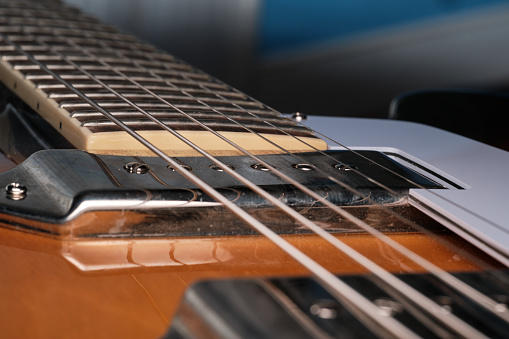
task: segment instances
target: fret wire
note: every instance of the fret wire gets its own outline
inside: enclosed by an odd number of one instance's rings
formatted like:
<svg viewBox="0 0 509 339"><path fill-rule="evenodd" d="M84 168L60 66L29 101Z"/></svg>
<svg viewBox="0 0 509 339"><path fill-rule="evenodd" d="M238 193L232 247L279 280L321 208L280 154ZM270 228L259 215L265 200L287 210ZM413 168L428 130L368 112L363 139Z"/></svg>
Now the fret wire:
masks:
<svg viewBox="0 0 509 339"><path fill-rule="evenodd" d="M354 221L351 215L338 207L327 201L325 204L342 216L354 222L359 226L383 241L421 266L431 272L443 281L451 285L464 294L471 297L475 301L506 320L509 320L507 314L500 314L497 310L499 304L488 298L469 286L465 284L418 255L397 243L388 237L377 231L358 219ZM269 169L278 175L283 175L283 178L314 198L321 202L324 198L319 196L299 183L280 172L269 165ZM67 42L74 47L78 48L83 52L111 69L118 74L122 74L122 71L113 69L112 66L97 59L95 56L91 55L78 44L72 41ZM217 134L218 133L209 129L208 130L238 149L255 160L260 161L261 159L257 158L225 138ZM341 251L335 237L327 238L324 234L320 234ZM164 102L169 106L173 105L151 91L146 91L155 97ZM183 93L190 96L220 114L224 115L200 100L182 90ZM194 118L189 117L187 113L181 112L189 118L203 127L206 127ZM278 207L284 210L283 206ZM171 84L166 81L169 85L174 86ZM237 181L241 179L236 177ZM307 227L312 226L308 224Z"/></svg>
<svg viewBox="0 0 509 339"><path fill-rule="evenodd" d="M355 314L361 313L389 333L396 336L411 338L418 338L413 332L394 319L385 317L378 314L378 308L355 290L314 261L239 207L231 202L224 196L197 177L186 170L181 168L178 163L138 134L130 129L121 122L116 119L98 105L94 104L93 100L83 96L83 100L87 101L98 110L104 113L110 119L117 122L125 131L152 151L172 166L182 175L188 180L199 187L206 193L224 205L245 222L250 225L263 235L269 239L310 271L317 280L321 282L326 289L333 295L351 308L351 311ZM57 74L48 69L47 72L67 86L76 93L81 93ZM4 35L4 40L15 47L19 52L28 56L32 61L38 63L30 55L14 43L10 41ZM226 170L230 169L227 166L223 165ZM221 166L221 163L216 163Z"/></svg>
<svg viewBox="0 0 509 339"><path fill-rule="evenodd" d="M384 281L389 281L389 286L397 286L399 291L404 291L407 296L412 295L412 299L418 298L420 306L424 305L439 321L444 322L443 320L435 315L432 310L439 306L435 303L381 268L328 233L315 224L311 222L300 214L284 205L277 199L268 194L256 186L234 172L225 165L220 163L214 158L188 141L185 142L190 145L219 166L225 171L263 197L268 200L294 219L324 238L337 248L351 257L374 273ZM458 318L451 316L450 318L446 317L445 324L464 334L472 334L478 331L469 326ZM187 117L228 143L235 147L247 155L258 161L261 160L248 152L229 140L228 140L190 116L184 112L181 112ZM68 41L68 44L76 48L110 68L117 74L122 75L121 71L113 69L110 65L98 59L73 41ZM144 89L149 93L171 107L176 108L174 105L152 92ZM304 187L284 174L283 179L302 189ZM119 93L112 91L136 108L141 111L142 109L124 97ZM160 126L172 133L170 128L161 123ZM271 169L279 176L283 174L273 168ZM126 79L138 85L137 83L126 77ZM340 214L346 216L345 212ZM408 255L408 251L405 247L406 252ZM80 65L76 65L78 69ZM182 142L185 139L181 138Z"/></svg>

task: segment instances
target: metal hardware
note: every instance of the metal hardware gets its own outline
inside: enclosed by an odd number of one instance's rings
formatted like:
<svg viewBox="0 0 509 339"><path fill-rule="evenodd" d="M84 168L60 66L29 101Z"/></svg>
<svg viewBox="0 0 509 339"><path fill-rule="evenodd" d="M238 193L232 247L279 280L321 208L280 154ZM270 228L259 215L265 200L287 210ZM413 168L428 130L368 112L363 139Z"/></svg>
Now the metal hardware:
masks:
<svg viewBox="0 0 509 339"><path fill-rule="evenodd" d="M321 300L311 305L310 310L311 314L323 319L333 319L337 317L339 312L338 311L339 307L340 307L337 301L333 300Z"/></svg>
<svg viewBox="0 0 509 339"><path fill-rule="evenodd" d="M381 298L374 300L374 304L380 309L380 313L385 316L393 316L404 311L404 309L402 305L398 302L387 298Z"/></svg>
<svg viewBox="0 0 509 339"><path fill-rule="evenodd" d="M316 169L315 166L314 166L310 164L293 164L292 167L303 171L312 171Z"/></svg>
<svg viewBox="0 0 509 339"><path fill-rule="evenodd" d="M192 171L192 168L190 166L184 165L179 165L183 168L189 171ZM168 164L167 169L169 169L171 171L176 172L176 170L173 166L169 165Z"/></svg>
<svg viewBox="0 0 509 339"><path fill-rule="evenodd" d="M225 171L224 170L218 166L214 164L212 165L210 165L209 168L216 171L221 172ZM236 169L233 166L227 165L227 167L233 170Z"/></svg>
<svg viewBox="0 0 509 339"><path fill-rule="evenodd" d="M341 171L345 171L358 170L358 168L356 166L350 165L339 163L335 164L334 163L333 167Z"/></svg>
<svg viewBox="0 0 509 339"><path fill-rule="evenodd" d="M6 189L6 196L8 199L17 201L18 200L22 200L26 197L27 189L26 187L18 183L11 183L6 186L5 191Z"/></svg>
<svg viewBox="0 0 509 339"><path fill-rule="evenodd" d="M251 166L254 169L261 171L266 171L264 172L271 171L268 168L261 164L255 164Z"/></svg>
<svg viewBox="0 0 509 339"><path fill-rule="evenodd" d="M304 114L299 112L296 112L292 114L291 118L296 121L299 122L306 120L307 120L307 115Z"/></svg>
<svg viewBox="0 0 509 339"><path fill-rule="evenodd" d="M22 183L31 190L23 201L13 201L5 196L0 196L0 207L3 213L12 213L21 217L55 223L65 223L88 211L109 209L116 211L129 210L166 209L178 207L217 206L218 204L193 184L172 172L165 161L156 157L136 157L104 155L93 155L77 150L43 150L35 153L13 170L0 174L0 183ZM295 179L337 205L362 206L372 202L394 203L406 196L408 189L415 186L389 172L381 173L364 159L359 160L357 155L347 151L328 151L327 156L319 153L304 153L300 155L308 166L320 166L321 171L299 170L292 174ZM258 166L253 167L251 158L239 156L217 157L223 163L230 164L239 175L248 176L255 185L262 186L271 194L284 196L285 204L308 205L316 203L313 199L275 175L271 175ZM271 205L230 176L218 175L210 169L210 161L202 157L183 157L178 159L212 186L225 191L225 195L236 203L247 208L265 208ZM361 151L362 155L423 186L433 188L443 188L402 166L380 153L372 151ZM362 169L362 173L395 190L399 194L393 195L354 171L338 171L332 167L337 163L350 163L355 161ZM268 155L259 156L274 167L288 169L288 164L294 159L293 155ZM327 177L335 177L345 184L370 197L371 202L330 181ZM133 175L133 173L145 173L149 171L154 175Z"/></svg>
<svg viewBox="0 0 509 339"><path fill-rule="evenodd" d="M126 169L128 173L134 174L144 174L149 172L150 170L149 166L145 164L136 162L128 162L124 167L124 169Z"/></svg>
<svg viewBox="0 0 509 339"><path fill-rule="evenodd" d="M205 281L192 285L182 299L180 310L176 313L172 326L164 338L181 338L194 323L204 324L210 330L206 333L220 336L226 333L236 333L242 336L264 337L264 333L277 333L274 337L309 338L330 338L345 337L366 338L379 337L374 329L363 324L352 310L356 306L335 301L329 293L310 278L284 278L265 281L258 279L229 279ZM450 312L461 318L487 337L507 337L507 323L489 312L484 312L463 295L455 292L446 284L441 284L430 278L430 274L397 274L397 276L412 286L419 286L424 293L441 305L448 304ZM430 318L424 323L419 312L411 312L411 307L404 307L401 301L388 295L380 285L372 281L370 275L342 275L341 279L375 304L383 315L394 318L411 329L421 337L457 337L452 333L443 329L438 322ZM508 271L499 271L496 276L489 272L453 273L453 275L477 289L503 295L508 288ZM269 331L255 335L251 331L261 328ZM207 307L207 315L199 311ZM408 304L415 307L411 300L407 300ZM284 304L281 301L280 295L284 296ZM306 322L300 320L307 315ZM255 326L261 322L265 326ZM298 314L295 310L304 311ZM267 285L273 286L268 290Z"/></svg>

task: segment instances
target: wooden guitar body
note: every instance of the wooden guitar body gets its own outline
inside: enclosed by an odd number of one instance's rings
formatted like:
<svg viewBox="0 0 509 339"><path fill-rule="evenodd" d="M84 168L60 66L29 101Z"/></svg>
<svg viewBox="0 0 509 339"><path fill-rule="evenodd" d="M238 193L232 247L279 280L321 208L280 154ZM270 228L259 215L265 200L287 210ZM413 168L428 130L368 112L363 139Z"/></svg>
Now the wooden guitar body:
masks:
<svg viewBox="0 0 509 339"><path fill-rule="evenodd" d="M507 305L509 289L504 269L509 263L509 225L504 213L507 205L509 153L432 127L405 122L311 116L305 122L309 129L186 64L109 28L89 23L79 14L65 8L60 14L70 21L65 26L52 16L61 5L0 1L0 79L3 83L0 146L0 327L5 338L69 338L244 337L252 323L252 318L227 322L237 309L226 310L221 296L214 306L197 297L197 282L259 282L286 312L284 316L302 325L302 337L335 337L334 327L322 327L324 321L354 318L366 328L359 332L343 324L347 337L363 337L363 330L380 337L407 336L501 336L509 331ZM276 288L277 279L313 279L323 285L332 308L323 307L324 300L310 300L305 308ZM439 296L398 284L409 276L418 276L457 292ZM356 296L354 277L371 280L391 297ZM494 278L497 288L491 292L463 285L461 274ZM278 337L285 329L277 315L265 336ZM245 300L261 318L264 311L253 294ZM455 306L476 303L474 311L462 318L468 307ZM422 324L423 330L408 324L408 316ZM116 55L96 57L106 50ZM384 171L399 179L386 179ZM49 139L38 130L50 131ZM339 285L344 280L353 286Z"/></svg>

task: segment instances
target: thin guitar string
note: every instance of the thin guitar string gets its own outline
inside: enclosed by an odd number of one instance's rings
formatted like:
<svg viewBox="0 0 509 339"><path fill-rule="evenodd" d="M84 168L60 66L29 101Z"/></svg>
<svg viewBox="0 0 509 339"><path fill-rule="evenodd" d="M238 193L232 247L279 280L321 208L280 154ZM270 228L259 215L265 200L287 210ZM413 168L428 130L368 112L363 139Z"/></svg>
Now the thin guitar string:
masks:
<svg viewBox="0 0 509 339"><path fill-rule="evenodd" d="M273 203L288 214L305 225L316 233L318 231L321 236L327 239L339 249L346 253L346 250L355 255L353 258L376 274L382 279L384 279L384 275L382 270L376 270L374 265L365 260L364 263L358 260L361 258L360 253L351 252L351 249L345 246L335 238L331 236L320 228L306 221L307 219L303 218L300 214L290 209L285 205L280 203L278 199L273 199L270 195L264 194L262 190L259 190L256 185L248 185L245 180L242 180L240 176L235 176L236 179L242 182L259 194L260 194ZM101 82L81 67L73 62L64 58L69 63L91 78L97 81L107 89L139 111L148 116L149 114L120 94L110 88L105 84ZM400 290L406 290L407 293L414 293L411 297L415 299L418 292L399 282L398 284L398 279L391 275L385 275L385 281L390 280L389 285L393 286L394 284L398 285ZM435 304L423 296L420 299L421 307L424 303L429 311ZM41 44L51 49L49 45L45 44L42 40L35 36L31 36ZM159 97L159 99L174 109L179 110L174 105ZM164 128L173 134L174 132L163 124L152 119ZM249 153L231 142L228 142L249 156ZM136 82L124 75L119 71L115 70L117 74L122 75L136 85ZM203 127L208 129L212 133L216 133L199 122L192 118L194 122L199 123ZM201 150L198 150L196 146L192 146L197 150L204 155L208 155ZM455 326L457 331L460 330L454 323L449 322L448 324ZM214 158L209 156L210 161L214 161ZM460 325L464 328L465 324L464 323ZM232 175L236 173L230 170ZM280 175L282 174L275 171L276 174ZM284 178L287 180L293 180L290 178ZM87 52L81 49L79 49L84 53ZM93 57L93 56L87 53L87 55ZM369 267L365 265L369 263ZM103 63L104 66L107 63ZM74 44L72 44L76 48ZM147 90L147 92L151 92ZM226 170L225 166L224 170Z"/></svg>
<svg viewBox="0 0 509 339"><path fill-rule="evenodd" d="M351 187L340 182L335 177L327 176L328 179L358 195L363 197L398 219L417 230L429 235L430 233L427 229L381 204L374 202L370 197L365 195ZM256 118L286 135L293 138L332 160L337 161L333 157L312 145L268 121L234 102L229 102L233 106ZM286 150L272 141L252 130L240 122L217 110L205 103L208 107L229 120L241 126L248 131L257 135L267 142L278 148L287 154L301 161L306 162L301 157ZM485 269L494 266L481 259L477 258L466 252L456 244L441 238L437 239L449 247L454 248L479 266ZM190 82L211 94L224 100L229 100L218 92L214 91L183 73L181 76ZM400 196L397 192L350 166L349 169L391 193L396 196ZM169 70L174 70L166 63L158 60L153 57L151 53L144 55L157 64ZM228 87L233 92L246 96L245 94L213 77L211 81ZM100 44L104 47L109 49L122 58L126 58L122 51L114 50L101 40ZM275 113L281 114L270 107L252 98L249 98ZM132 59L133 64L150 72L151 70ZM193 98L198 101L195 96L179 88L176 88L180 91ZM156 74L155 75L169 85L173 85L166 79ZM93 40L95 37L87 32L82 33ZM174 63L187 64L174 57ZM504 277L496 275L497 279L507 281ZM316 168L320 173L325 174L321 168ZM196 72L201 73L201 72L191 65ZM408 179L407 178L399 175L400 178ZM132 46L130 51L135 52ZM310 130L307 126L300 124ZM492 271L491 275L496 274Z"/></svg>
<svg viewBox="0 0 509 339"><path fill-rule="evenodd" d="M415 262L419 265L427 270L442 281L494 313L509 322L509 314L501 313L502 309L502 305L476 290L440 268L403 246L388 237L384 234L374 229L332 203L328 201L324 201L325 205L340 215L351 219L355 218L357 225L381 240ZM99 63L120 75L126 80L131 80L127 76L82 47L78 44L65 37L60 36L66 43L77 49ZM176 87L172 83L142 66L135 64L147 71L152 75L164 81L169 85L187 95L225 117L223 113L203 102L187 92ZM314 192L299 184L300 189L311 196L318 201L322 201L325 199ZM330 179L355 192L357 191L329 176ZM258 134L242 124L232 119L230 119L252 133ZM258 161L262 161L264 166L271 170L275 169L258 158L252 158ZM146 89L135 81L131 82L143 90ZM161 98L147 89L146 92L157 98ZM104 45L102 46L111 50L110 46ZM125 58L121 52L115 53ZM58 36L53 30L52 29L51 34ZM280 147L284 151L291 155L288 151ZM243 152L248 153L248 151L242 150ZM161 101L166 102L162 98ZM262 135L258 135L265 139Z"/></svg>
<svg viewBox="0 0 509 339"><path fill-rule="evenodd" d="M252 226L270 239L278 244L281 248L285 249L285 245L290 245L283 240L278 242L279 238L272 232L264 227L264 225L256 223L257 219L249 220L250 216L246 213L245 215L242 214L243 210L234 205L227 199L208 186L205 186L203 182L192 174L186 173L187 171L179 168L184 176L202 188L207 193L224 204L237 215L241 217L246 221L249 221ZM166 159L171 165L176 166L176 162L168 157L164 157L165 154L149 143L133 131L105 111L92 100L70 86L68 87L90 104L110 118L120 126L141 142L145 141L144 145L148 147L157 154ZM482 335L474 329L469 327L468 325L452 316L446 321L446 325L452 328L457 332L466 335ZM21 49L14 43L8 39L6 40L8 41L35 63L40 65L39 66L44 70L63 83L67 83L57 75L42 64L38 62L32 56ZM322 275L316 275L321 270L318 268L324 269L320 266L313 267L309 265L305 266L313 272L318 279L323 283L327 283L327 276ZM298 260L300 256L301 263L305 263L302 257L306 258L305 255L297 250L297 253L293 253L286 248L287 252L292 255ZM344 285L343 289L330 291L342 301L344 298ZM361 256L359 254L347 247L341 249L350 256ZM430 303L430 310L436 309L437 311L441 308L439 306L424 298L422 302ZM297 212L297 216L293 216L294 218L301 219L300 221L308 226L312 226L312 223L307 222L307 219L303 218ZM370 262L366 260L360 261L356 258L357 261L365 266L372 271L374 271L374 267L370 267ZM187 142L189 145L194 147L198 151L199 151L206 156L208 155L188 141ZM292 209L284 210L289 208L284 205L279 207L286 212L294 212ZM218 162L217 164L223 168L223 170L228 171L228 167ZM389 274L388 277L393 279L392 284L398 281L395 277ZM404 326L398 328L397 332L406 331L407 330ZM384 270L383 270L377 274L383 279ZM374 319L380 325L381 323L379 319ZM98 80L89 74L91 79ZM78 69L81 68L77 65L73 65ZM351 304L351 299L346 301ZM399 287L404 288L405 284ZM59 53L53 50L54 53L59 54ZM413 298L415 298L416 294L413 294ZM367 305L371 304L368 300ZM214 161L210 155L209 158ZM82 68L81 72L85 72ZM272 234L272 238L268 236ZM413 292L411 288L409 292ZM371 313L363 311L367 314ZM271 197L266 197L270 200ZM338 278L331 276L335 278L334 281ZM386 281L389 278L385 277ZM275 202L278 202L277 198ZM325 270L329 274L331 273ZM391 325L395 327L395 324Z"/></svg>
<svg viewBox="0 0 509 339"><path fill-rule="evenodd" d="M348 304L356 305L362 309L364 313L369 314L376 311L376 307L367 300L326 270L313 261L263 225L244 211L239 208L198 178L184 169L177 167L179 164L156 148L118 120L118 125L166 161L177 169L182 175L195 184L200 187L213 198L222 203L243 220L256 229L262 234L271 240L311 271L319 281L320 281L326 286L333 289L329 291L340 300L344 300ZM384 327L383 322L388 319L375 319L378 325L396 335L407 335L415 337L413 333L395 321L391 326L395 326L394 331L389 327ZM79 91L75 90L72 86L62 79L56 74L47 69L46 71L79 95ZM85 96L80 95L86 101L108 117L108 113L90 99ZM19 51L30 58L29 54ZM355 307L352 312L356 313ZM111 117L113 122L115 117Z"/></svg>
<svg viewBox="0 0 509 339"><path fill-rule="evenodd" d="M291 134L261 117L251 112L234 102L230 103L236 107L276 129L285 134L293 138L318 152L335 161L334 158L313 146ZM410 225L415 228L418 228L421 232L428 233L425 228L424 228L412 221L389 209L382 205L378 205L383 209L400 220ZM197 81L190 78L186 75L182 74L183 77L203 89L224 100L229 100L217 92L215 92ZM390 192L395 195L399 194L386 186L369 177L363 173L358 171L354 168L349 168L353 171ZM230 86L221 82L218 79L212 78L213 82L221 84L228 87L231 91L239 94L245 97L245 94ZM158 64L168 69L167 64L161 61L154 59L150 53L145 56ZM252 102L256 102L262 106L280 115L280 113L253 98L250 98ZM228 119L242 126L247 129L244 125L222 113L215 111ZM356 194L363 196L360 192L354 190L353 188L343 185L343 187L350 190ZM278 145L264 137L263 135L258 135L266 141L278 147ZM456 247L459 252L464 252L454 244L449 243L446 245ZM409 182L413 183L414 182L398 174L393 172L395 174ZM329 176L329 179L341 185L336 179ZM295 157L295 154L289 152L279 147L281 149L287 152L286 153ZM177 63L180 61L177 57L173 62ZM478 263L481 267L488 268L481 263ZM310 130L310 128L302 124L299 124ZM188 95L196 99L192 94L186 94ZM146 69L146 67L138 64L142 68ZM102 42L100 43L104 46L108 46ZM476 257L474 261L480 261ZM117 54L122 54L119 50ZM157 76L159 77L167 82L164 78ZM368 196L368 201L372 201ZM473 262L475 258L470 258ZM356 154L357 152L349 150ZM370 159L367 159L371 162L374 162ZM422 189L427 190L426 188L422 187ZM468 253L464 254L468 257ZM180 62L182 64L186 64L181 62ZM318 134L315 130L314 132ZM379 166L383 165L377 164Z"/></svg>
<svg viewBox="0 0 509 339"><path fill-rule="evenodd" d="M78 65L73 65L76 67ZM88 76L91 76L89 73ZM82 69L82 71L83 71L83 70ZM118 94L117 95L118 97ZM125 101L125 98L124 99ZM171 105L171 104L170 103L170 105Z"/></svg>
<svg viewBox="0 0 509 339"><path fill-rule="evenodd" d="M206 193L229 209L236 215L263 235L269 239L310 271L313 275L327 290L345 305L349 306L351 312L361 318L369 317L367 324L375 333L384 334L390 333L391 335L402 336L413 338L418 338L415 334L396 320L382 317L377 314L378 308L355 290L301 252L257 220L241 209L200 179L186 170L181 168L178 163L148 142L142 137L106 111L92 100L84 96L69 83L50 70L41 65L42 69L46 71L72 91L79 95L84 100L99 111L148 148L171 165L183 176L188 180L198 186ZM37 64L37 60L3 35L1 34L4 40L13 46L22 54ZM374 327L369 321L377 325Z"/></svg>

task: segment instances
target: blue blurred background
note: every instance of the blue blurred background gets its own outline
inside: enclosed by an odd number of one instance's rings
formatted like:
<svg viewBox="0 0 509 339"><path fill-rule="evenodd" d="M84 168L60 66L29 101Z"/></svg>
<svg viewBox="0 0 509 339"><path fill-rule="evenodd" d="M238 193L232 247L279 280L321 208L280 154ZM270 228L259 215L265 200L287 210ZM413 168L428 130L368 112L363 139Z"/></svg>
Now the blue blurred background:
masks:
<svg viewBox="0 0 509 339"><path fill-rule="evenodd" d="M284 112L298 111L309 114L368 117L386 117L391 98L402 92L430 88L470 88L506 91L509 87L509 0L414 0L410 2L391 0L126 0L65 0L85 11L155 44Z"/></svg>

